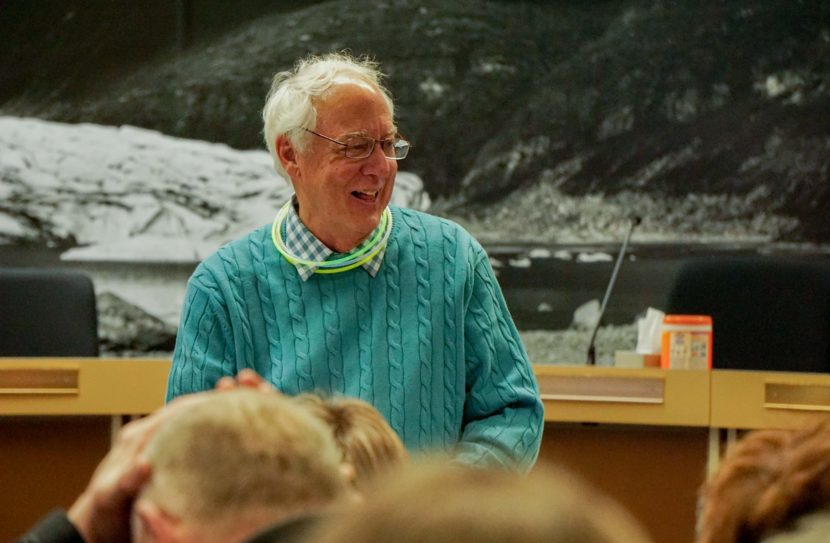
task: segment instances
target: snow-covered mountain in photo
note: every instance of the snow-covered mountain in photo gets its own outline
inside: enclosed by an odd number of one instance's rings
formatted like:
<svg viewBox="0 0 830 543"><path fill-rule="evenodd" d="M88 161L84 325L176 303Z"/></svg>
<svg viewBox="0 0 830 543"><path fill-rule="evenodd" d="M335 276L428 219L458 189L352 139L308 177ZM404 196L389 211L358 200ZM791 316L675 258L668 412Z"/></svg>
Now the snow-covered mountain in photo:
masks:
<svg viewBox="0 0 830 543"><path fill-rule="evenodd" d="M272 221L277 210L293 192L289 184L275 173L269 154L264 151L237 151L225 145L167 136L158 132L130 126L115 127L90 124L66 124L30 118L0 117L0 244L19 254L60 252L59 266L81 270L93 278L98 299L99 329L104 354L171 350L188 275L196 263L225 243ZM418 175L399 171L393 196L393 204L425 210L431 202ZM7 256L0 265L12 267L21 263Z"/></svg>
<svg viewBox="0 0 830 543"><path fill-rule="evenodd" d="M155 131L127 126L115 127L86 124L73 125L26 118L0 117L0 241L9 244L43 244L66 249L61 259L78 260L165 262L197 262L225 243L271 221L277 209L293 193L289 183L276 174L267 151L237 151L225 145L166 136ZM430 204L417 175L399 172L392 203L422 209Z"/></svg>
<svg viewBox="0 0 830 543"><path fill-rule="evenodd" d="M182 11L131 3L5 3L15 24L3 28L9 47L0 52L0 239L0 265L74 266L94 275L107 343L141 352L170 341L184 285L194 262L227 240L268 221L289 192L262 149L260 109L274 75L310 53L346 50L378 60L395 101L395 122L414 146L397 181L397 199L459 222L487 247L520 330L559 330L570 325L573 310L604 293L613 254L635 216L643 218L632 237L631 254L606 317L607 324L629 326L634 313L661 301L677 261L688 255L739 250L827 256L830 239L830 129L829 14L826 0L717 3L689 1L545 2L386 0L367 10L362 0L325 0L285 9L284 3L235 6L233 17L178 19ZM571 344L584 354L584 333L577 339L524 336L529 351L539 344L537 360L581 358L556 347ZM140 325L142 342L121 340L111 332L131 329L142 312L159 318ZM533 251L548 251L552 257L536 258Z"/></svg>
<svg viewBox="0 0 830 543"><path fill-rule="evenodd" d="M752 241L826 244L830 239L830 171L827 166L830 149L830 77L824 60L830 55L830 19L826 0L758 0L751 3L634 0L626 2L542 2L399 0L382 2L370 10L362 0L330 0L288 10L275 5L251 11L246 18L186 43L173 41L138 55L135 49L151 47L142 35L106 21L131 20L150 9L72 4L42 10L36 1L21 12L32 20L9 30L14 53L0 56L0 115L27 116L59 121L139 126L179 137L224 143L236 149L262 149L260 110L274 74L308 54L342 50L375 58L388 76L386 82L395 100L396 124L414 145L404 167L420 176L434 203L431 211L460 221L484 242L608 242L620 238L631 213L644 217L638 235L656 241Z"/></svg>

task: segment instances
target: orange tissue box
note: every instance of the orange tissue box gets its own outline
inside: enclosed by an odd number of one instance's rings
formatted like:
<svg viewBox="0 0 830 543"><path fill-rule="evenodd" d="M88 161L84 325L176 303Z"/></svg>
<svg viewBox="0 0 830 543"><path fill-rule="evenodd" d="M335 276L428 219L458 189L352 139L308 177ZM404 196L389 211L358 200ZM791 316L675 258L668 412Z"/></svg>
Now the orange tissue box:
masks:
<svg viewBox="0 0 830 543"><path fill-rule="evenodd" d="M707 315L666 315L661 326L661 348L660 367L666 369L712 369L712 318Z"/></svg>

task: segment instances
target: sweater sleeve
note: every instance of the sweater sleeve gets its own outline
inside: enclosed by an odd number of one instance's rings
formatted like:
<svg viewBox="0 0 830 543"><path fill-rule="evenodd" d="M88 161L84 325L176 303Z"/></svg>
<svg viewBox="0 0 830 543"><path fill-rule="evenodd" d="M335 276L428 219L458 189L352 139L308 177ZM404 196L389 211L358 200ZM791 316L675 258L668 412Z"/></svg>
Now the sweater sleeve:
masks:
<svg viewBox="0 0 830 543"><path fill-rule="evenodd" d="M212 389L220 378L225 375L233 375L235 371L233 341L228 310L217 290L204 280L204 276L195 274L188 283L170 373L168 379L166 401L185 394Z"/></svg>
<svg viewBox="0 0 830 543"><path fill-rule="evenodd" d="M471 273L469 299L465 317L465 347L467 386L462 434L457 453L457 461L469 464L509 467L525 471L532 467L538 455L543 429L543 407L534 375L526 353L486 254L480 246L475 243L471 257Z"/></svg>
<svg viewBox="0 0 830 543"><path fill-rule="evenodd" d="M71 522L67 516L66 512L60 509L55 509L37 523L32 529L17 540L17 543L84 543L84 539Z"/></svg>

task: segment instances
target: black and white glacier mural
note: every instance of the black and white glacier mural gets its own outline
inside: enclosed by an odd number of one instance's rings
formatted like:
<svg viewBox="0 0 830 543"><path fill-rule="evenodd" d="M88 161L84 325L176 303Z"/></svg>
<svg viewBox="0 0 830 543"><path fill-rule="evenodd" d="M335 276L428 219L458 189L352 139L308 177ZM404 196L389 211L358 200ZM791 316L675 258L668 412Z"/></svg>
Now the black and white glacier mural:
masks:
<svg viewBox="0 0 830 543"><path fill-rule="evenodd" d="M144 3L8 2L0 4L0 28L6 44L0 58L0 266L61 266L86 271L95 280L105 355L170 354L186 279L199 260L222 244L270 220L291 189L274 171L261 139L260 110L273 73L290 67L298 56L343 49L376 57L388 74L400 129L416 145L398 175L395 203L453 218L485 243L534 363L583 362L592 304L603 295L618 247L634 216L641 218L598 339L599 362L608 364L615 350L634 348L637 314L663 301L678 263L688 255L762 252L830 260L830 3L821 0L712 3L691 1L599 0L583 2L389 0L368 4L351 0L276 3L242 0L231 10L219 0Z"/></svg>
<svg viewBox="0 0 830 543"><path fill-rule="evenodd" d="M28 118L0 117L0 196L0 238L7 246L0 246L6 264L46 264L80 269L94 277L100 315L102 346L106 352L171 349L187 277L195 264L225 243L273 220L276 209L292 194L290 184L275 174L269 153L262 150L239 151L222 144L172 137L142 128L60 123ZM429 207L429 200L416 174L399 172L392 203L421 210Z"/></svg>

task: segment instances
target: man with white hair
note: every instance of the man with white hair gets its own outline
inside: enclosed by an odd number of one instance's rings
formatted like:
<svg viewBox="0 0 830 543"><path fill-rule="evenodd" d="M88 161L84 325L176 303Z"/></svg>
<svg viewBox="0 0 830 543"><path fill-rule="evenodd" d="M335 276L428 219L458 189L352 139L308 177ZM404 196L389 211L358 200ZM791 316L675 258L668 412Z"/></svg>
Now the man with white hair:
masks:
<svg viewBox="0 0 830 543"><path fill-rule="evenodd" d="M300 60L293 70L276 74L263 112L265 140L279 173L290 179L296 194L276 213L275 221L218 250L200 265L189 280L166 397L212 388L218 380L250 367L287 395L317 391L360 398L379 409L410 451L454 449L458 462L530 469L538 455L543 423L542 405L528 358L483 247L457 224L420 212L389 205L399 162L411 149L395 123L393 102L375 62L337 53Z"/></svg>

